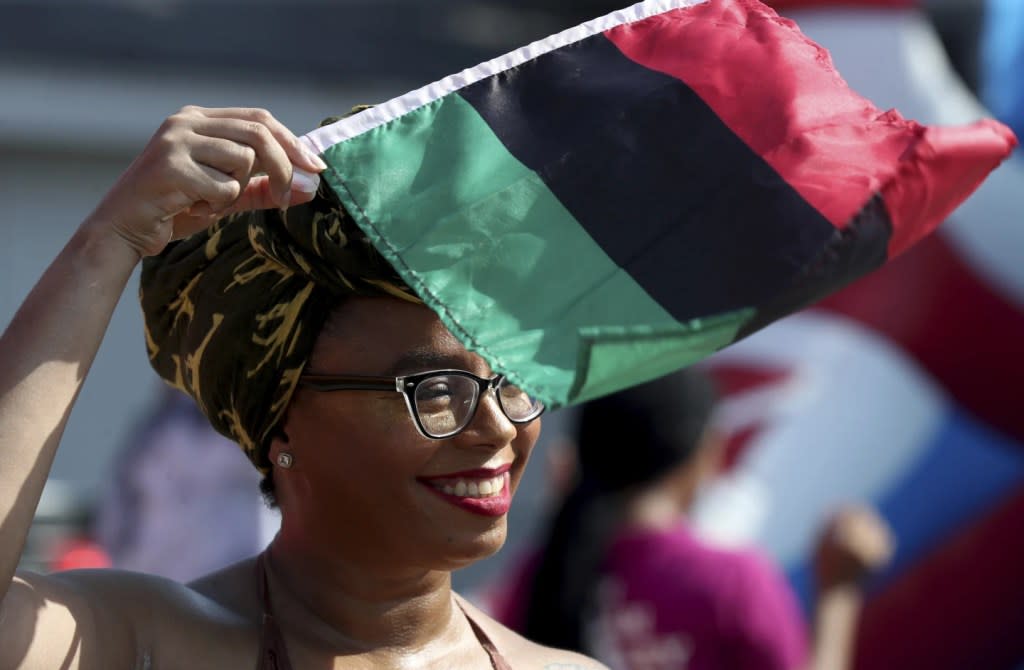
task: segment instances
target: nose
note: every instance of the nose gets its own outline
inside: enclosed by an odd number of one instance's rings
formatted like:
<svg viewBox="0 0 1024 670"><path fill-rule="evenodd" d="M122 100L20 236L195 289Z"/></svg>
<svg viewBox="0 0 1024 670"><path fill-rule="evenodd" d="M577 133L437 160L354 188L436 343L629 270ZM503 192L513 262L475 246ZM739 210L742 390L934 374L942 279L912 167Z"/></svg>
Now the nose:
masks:
<svg viewBox="0 0 1024 670"><path fill-rule="evenodd" d="M496 393L496 389L492 386L484 391L480 398L476 411L470 422L460 435L470 434L472 442L478 444L483 443L499 448L509 444L517 435L517 426L509 420L500 406Z"/></svg>

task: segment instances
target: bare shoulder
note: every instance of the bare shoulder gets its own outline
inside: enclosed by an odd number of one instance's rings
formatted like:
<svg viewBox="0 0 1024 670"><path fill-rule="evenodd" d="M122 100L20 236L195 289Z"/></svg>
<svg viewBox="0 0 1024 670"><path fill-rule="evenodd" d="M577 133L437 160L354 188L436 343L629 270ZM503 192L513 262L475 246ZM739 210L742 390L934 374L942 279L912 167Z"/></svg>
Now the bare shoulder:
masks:
<svg viewBox="0 0 1024 670"><path fill-rule="evenodd" d="M146 613L140 603L158 601L172 589L147 576L112 570L84 570L46 575L24 572L16 576L0 606L0 668L65 668L86 669L106 667L137 667L139 642L145 628Z"/></svg>
<svg viewBox="0 0 1024 670"><path fill-rule="evenodd" d="M488 636L512 667L518 668L542 670L608 670L607 666L585 655L570 651L543 646L531 641L500 623L460 596L455 596L466 611Z"/></svg>
<svg viewBox="0 0 1024 670"><path fill-rule="evenodd" d="M90 670L94 668L146 668L157 662L158 650L175 644L199 641L203 628L244 629L244 613L236 612L189 586L156 576L117 570L80 570L44 575L26 572L18 574L0 605L0 670L18 670L32 668L66 668L70 670Z"/></svg>

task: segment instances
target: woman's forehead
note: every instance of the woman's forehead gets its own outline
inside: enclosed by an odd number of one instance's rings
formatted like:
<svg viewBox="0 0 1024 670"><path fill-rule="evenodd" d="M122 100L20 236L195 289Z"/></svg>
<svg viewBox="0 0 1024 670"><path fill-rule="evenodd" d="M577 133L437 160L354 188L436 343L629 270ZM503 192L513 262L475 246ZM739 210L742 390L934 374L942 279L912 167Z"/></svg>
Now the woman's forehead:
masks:
<svg viewBox="0 0 1024 670"><path fill-rule="evenodd" d="M341 372L355 374L401 374L419 370L453 367L466 368L469 364L478 369L483 361L465 349L431 309L423 305L388 297L355 297L335 309L317 340L310 362L310 368L320 372Z"/></svg>

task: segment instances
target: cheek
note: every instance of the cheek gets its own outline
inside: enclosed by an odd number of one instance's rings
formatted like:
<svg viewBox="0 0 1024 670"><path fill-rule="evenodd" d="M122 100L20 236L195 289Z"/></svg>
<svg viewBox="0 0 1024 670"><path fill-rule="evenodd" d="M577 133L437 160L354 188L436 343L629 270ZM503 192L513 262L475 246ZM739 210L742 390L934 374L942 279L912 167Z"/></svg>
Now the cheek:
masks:
<svg viewBox="0 0 1024 670"><path fill-rule="evenodd" d="M541 427L541 421L539 418L528 424L519 427L516 438L513 440L512 447L516 455L515 477L511 483L514 491L518 486L519 481L524 473L527 464L540 433Z"/></svg>
<svg viewBox="0 0 1024 670"><path fill-rule="evenodd" d="M358 441L363 444L375 440L396 440L402 438L410 439L418 435L410 418L403 400L398 394L383 396L362 392L321 393L305 399L300 409L292 414L299 423L303 437L314 446L330 448L334 443Z"/></svg>
<svg viewBox="0 0 1024 670"><path fill-rule="evenodd" d="M296 444L305 464L304 474L316 498L363 499L391 495L414 480L431 454L420 442L424 440L415 429L400 398L397 403L390 397L376 401L372 396L364 400L356 398L323 407L321 403L311 403L311 407L302 414L301 444Z"/></svg>

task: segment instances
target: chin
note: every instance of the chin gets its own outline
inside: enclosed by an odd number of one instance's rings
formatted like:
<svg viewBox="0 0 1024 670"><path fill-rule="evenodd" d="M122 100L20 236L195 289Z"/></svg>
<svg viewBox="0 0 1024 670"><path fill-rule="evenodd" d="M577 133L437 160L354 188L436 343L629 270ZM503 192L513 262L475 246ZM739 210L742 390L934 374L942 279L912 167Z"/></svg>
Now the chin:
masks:
<svg viewBox="0 0 1024 670"><path fill-rule="evenodd" d="M505 542L507 535L507 525L504 518L500 522L485 531L473 535L453 534L446 536L443 546L444 558L444 569L453 570L466 567L478 561L491 557L501 549Z"/></svg>

